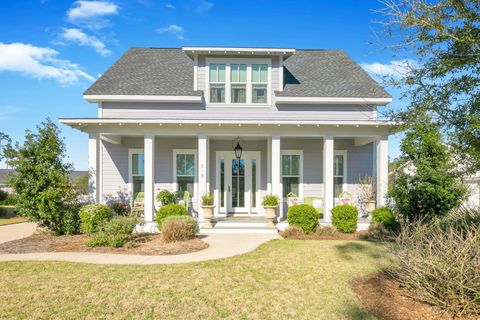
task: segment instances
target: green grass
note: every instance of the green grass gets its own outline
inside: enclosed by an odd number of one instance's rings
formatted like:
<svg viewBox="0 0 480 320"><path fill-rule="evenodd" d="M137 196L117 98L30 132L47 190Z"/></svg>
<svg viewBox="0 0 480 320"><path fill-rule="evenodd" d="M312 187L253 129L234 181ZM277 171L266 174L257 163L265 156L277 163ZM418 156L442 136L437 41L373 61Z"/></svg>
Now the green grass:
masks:
<svg viewBox="0 0 480 320"><path fill-rule="evenodd" d="M48 319L61 318L170 319L367 319L373 319L360 305L350 288L349 284L353 279L378 270L391 263L384 248L378 244L356 241L322 241L274 240L247 254L231 258L200 263L172 265L134 266L99 265L56 262L0 262L0 282L2 286L0 293L0 317L11 318L43 318Z"/></svg>
<svg viewBox="0 0 480 320"><path fill-rule="evenodd" d="M15 207L13 206L0 206L1 207L6 209L8 214L4 215L0 215L0 226L4 225L25 222L28 220L26 218L19 216L15 214Z"/></svg>

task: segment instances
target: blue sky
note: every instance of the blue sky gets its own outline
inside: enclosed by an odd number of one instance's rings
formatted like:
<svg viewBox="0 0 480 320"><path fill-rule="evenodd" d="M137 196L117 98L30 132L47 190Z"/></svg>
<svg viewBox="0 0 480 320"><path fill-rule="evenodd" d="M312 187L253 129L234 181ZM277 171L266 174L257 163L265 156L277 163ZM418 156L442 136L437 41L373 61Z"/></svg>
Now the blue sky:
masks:
<svg viewBox="0 0 480 320"><path fill-rule="evenodd" d="M374 22L380 18L374 11L382 6L377 0L275 1L271 0L249 1L189 0L185 1L139 0L71 1L67 0L0 1L0 130L10 135L12 139L22 141L25 129L33 128L47 116L56 121L61 117L96 117L96 106L83 101L82 92L130 47L178 47L194 45L213 46L243 46L342 49L371 73L382 74L394 72L401 67L390 53L371 43L376 41L374 30L380 27ZM87 135L61 125L62 132L66 142L69 159L77 169L87 169ZM390 137L390 157L398 155L398 137ZM387 88L395 100L388 108L400 108L399 92Z"/></svg>

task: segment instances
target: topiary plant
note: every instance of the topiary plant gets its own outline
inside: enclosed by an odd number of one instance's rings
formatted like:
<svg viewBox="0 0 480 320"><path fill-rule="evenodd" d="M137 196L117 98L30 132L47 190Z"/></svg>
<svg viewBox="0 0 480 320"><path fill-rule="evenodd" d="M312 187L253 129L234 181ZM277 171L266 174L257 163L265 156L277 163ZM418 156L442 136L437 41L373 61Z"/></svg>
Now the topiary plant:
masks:
<svg viewBox="0 0 480 320"><path fill-rule="evenodd" d="M335 227L341 232L346 233L352 233L356 231L358 220L358 210L356 207L349 205L339 205L331 210L332 214L332 222Z"/></svg>
<svg viewBox="0 0 480 320"><path fill-rule="evenodd" d="M81 208L79 213L81 221L81 224L80 228L82 232L87 233L93 233L97 232L102 225L113 218L113 210L106 205L102 204L90 204Z"/></svg>
<svg viewBox="0 0 480 320"><path fill-rule="evenodd" d="M317 226L320 215L316 209L312 206L305 204L298 204L289 208L287 215L287 220L290 225L294 225L299 226L306 233L314 232Z"/></svg>
<svg viewBox="0 0 480 320"><path fill-rule="evenodd" d="M389 229L393 229L397 226L397 222L393 213L389 208L383 207L382 207L375 209L372 213L372 221L376 223L382 224L385 228Z"/></svg>
<svg viewBox="0 0 480 320"><path fill-rule="evenodd" d="M165 206L170 204L175 203L175 194L165 189L165 190L160 191L156 198L157 201L161 202L162 206Z"/></svg>
<svg viewBox="0 0 480 320"><path fill-rule="evenodd" d="M184 206L177 204L172 203L161 207L160 208L156 213L156 219L158 226L160 230L164 219L169 216L187 216L188 214L187 210Z"/></svg>

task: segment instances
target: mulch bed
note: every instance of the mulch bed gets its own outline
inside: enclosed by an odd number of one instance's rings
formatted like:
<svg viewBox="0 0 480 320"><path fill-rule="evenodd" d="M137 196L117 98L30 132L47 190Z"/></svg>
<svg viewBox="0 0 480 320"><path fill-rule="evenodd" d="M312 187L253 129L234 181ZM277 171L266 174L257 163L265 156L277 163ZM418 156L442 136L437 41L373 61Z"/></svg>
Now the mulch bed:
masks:
<svg viewBox="0 0 480 320"><path fill-rule="evenodd" d="M352 288L363 305L369 312L379 319L392 320L422 319L425 320L454 319L450 315L443 312L439 309L414 299L415 294L400 288L399 284L387 275L383 273L376 273L356 280L352 283Z"/></svg>
<svg viewBox="0 0 480 320"><path fill-rule="evenodd" d="M109 253L147 255L172 255L188 253L206 249L209 245L197 237L191 240L169 243L164 242L159 234L136 234L133 236L136 246L132 248L122 247L118 248L104 247L98 247L90 248L85 244L91 237L87 235L56 236L46 233L39 233L28 237L0 244L0 254L5 254L9 253L13 254L22 253L49 252L84 252Z"/></svg>

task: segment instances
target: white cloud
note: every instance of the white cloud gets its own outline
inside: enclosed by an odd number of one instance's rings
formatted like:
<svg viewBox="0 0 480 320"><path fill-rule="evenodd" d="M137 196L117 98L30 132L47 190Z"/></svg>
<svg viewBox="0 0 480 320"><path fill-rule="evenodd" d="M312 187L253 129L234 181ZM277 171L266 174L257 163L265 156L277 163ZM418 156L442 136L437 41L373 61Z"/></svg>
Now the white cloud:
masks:
<svg viewBox="0 0 480 320"><path fill-rule="evenodd" d="M169 3L165 5L165 7L171 9L175 9L176 8L173 4Z"/></svg>
<svg viewBox="0 0 480 320"><path fill-rule="evenodd" d="M118 13L118 9L117 5L111 2L105 1L91 1L79 0L74 2L74 7L69 9L67 13L68 20L73 23L79 24L91 28L100 28L105 26L109 22L105 18L106 16L113 15Z"/></svg>
<svg viewBox="0 0 480 320"><path fill-rule="evenodd" d="M202 14L207 12L213 8L214 4L215 3L204 0L200 0L199 2L198 0L196 7L195 12L199 14Z"/></svg>
<svg viewBox="0 0 480 320"><path fill-rule="evenodd" d="M180 26L173 24L170 25L162 28L157 29L157 32L160 33L169 33L177 37L178 40L184 40L183 34L184 32L184 28Z"/></svg>
<svg viewBox="0 0 480 320"><path fill-rule="evenodd" d="M60 52L50 48L37 47L30 44L20 43L5 44L0 42L0 71L18 72L24 75L40 79L46 78L55 80L63 84L68 84L76 82L83 78L90 81L95 79L87 73L81 70L80 66L69 61L55 58Z"/></svg>
<svg viewBox="0 0 480 320"><path fill-rule="evenodd" d="M61 36L64 40L76 43L82 46L88 46L94 48L99 54L103 56L107 56L111 54L111 51L107 49L104 43L94 36L88 35L79 29L73 28L68 29L64 28Z"/></svg>
<svg viewBox="0 0 480 320"><path fill-rule="evenodd" d="M403 60L395 60L385 64L380 62L368 63L364 63L360 64L363 69L368 72L374 75L379 76L388 76L399 77L407 75L409 71L412 67L416 65L416 62L413 60L405 59Z"/></svg>

